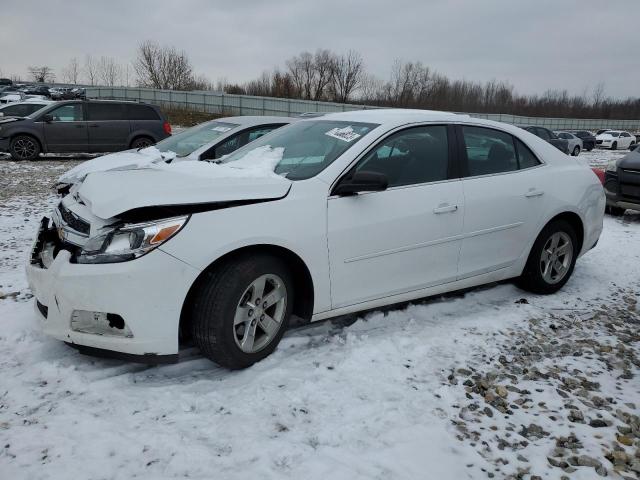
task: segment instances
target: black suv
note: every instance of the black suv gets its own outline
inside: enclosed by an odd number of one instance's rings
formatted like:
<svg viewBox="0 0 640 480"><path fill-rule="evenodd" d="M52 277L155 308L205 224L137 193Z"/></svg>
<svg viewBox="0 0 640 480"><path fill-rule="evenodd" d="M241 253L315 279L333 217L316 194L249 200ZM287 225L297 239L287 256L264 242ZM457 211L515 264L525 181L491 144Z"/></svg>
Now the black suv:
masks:
<svg viewBox="0 0 640 480"><path fill-rule="evenodd" d="M640 149L636 149L618 160L612 160L606 168L605 175L604 187L607 200L606 212L614 216L622 216L627 208L640 211Z"/></svg>
<svg viewBox="0 0 640 480"><path fill-rule="evenodd" d="M553 145L565 154L569 154L568 141L564 139L559 138L555 133L548 129L543 127L535 126L527 126L523 127L520 127L539 137Z"/></svg>
<svg viewBox="0 0 640 480"><path fill-rule="evenodd" d="M134 102L85 100L57 102L26 117L14 117L0 120L0 151L9 152L15 160L31 160L37 158L40 153L71 153L75 152L92 153L112 152L149 146L171 135L171 127L157 106Z"/></svg>

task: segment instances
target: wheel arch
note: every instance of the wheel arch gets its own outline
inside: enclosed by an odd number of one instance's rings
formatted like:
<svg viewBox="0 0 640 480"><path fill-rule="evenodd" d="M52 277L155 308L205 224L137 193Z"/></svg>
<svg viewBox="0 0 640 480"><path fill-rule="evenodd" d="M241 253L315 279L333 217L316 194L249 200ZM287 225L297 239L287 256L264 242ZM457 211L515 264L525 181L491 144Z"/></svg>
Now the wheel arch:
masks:
<svg viewBox="0 0 640 480"><path fill-rule="evenodd" d="M284 247L271 244L256 244L240 247L228 252L214 261L203 270L192 284L183 302L180 315L179 330L181 337L188 336L190 329L188 328L191 320L191 310L192 300L200 285L209 273L226 263L244 256L259 254L269 254L282 259L290 270L292 274L296 292L294 299L293 314L306 321L310 321L313 313L314 299L314 289L313 280L309 268L299 255Z"/></svg>
<svg viewBox="0 0 640 480"><path fill-rule="evenodd" d="M34 132L30 131L17 131L19 132L12 133L9 138L10 138L10 144L17 136L28 136L32 138L38 142L40 149L40 153L46 153L47 151L46 147L46 143L39 135Z"/></svg>

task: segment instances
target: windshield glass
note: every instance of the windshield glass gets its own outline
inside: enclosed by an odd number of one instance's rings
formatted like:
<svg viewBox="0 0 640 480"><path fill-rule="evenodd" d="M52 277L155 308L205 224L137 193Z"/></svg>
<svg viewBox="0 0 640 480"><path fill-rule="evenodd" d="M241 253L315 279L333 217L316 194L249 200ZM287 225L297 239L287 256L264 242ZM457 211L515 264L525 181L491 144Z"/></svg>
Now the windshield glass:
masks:
<svg viewBox="0 0 640 480"><path fill-rule="evenodd" d="M193 151L238 127L238 124L216 121L201 124L188 129L180 133L171 136L159 142L155 145L158 150L162 152L174 152L179 157L183 157L192 153Z"/></svg>
<svg viewBox="0 0 640 480"><path fill-rule="evenodd" d="M605 131L605 135L609 135L613 137L618 137L620 133L620 132L607 131L606 133Z"/></svg>
<svg viewBox="0 0 640 480"><path fill-rule="evenodd" d="M238 150L222 160L223 164L245 159L255 154L255 149L260 149L278 153L279 157L275 166L274 172L292 180L303 180L313 177L323 170L353 145L378 125L369 123L321 120L315 121L305 121L292 124L254 142L248 147Z"/></svg>

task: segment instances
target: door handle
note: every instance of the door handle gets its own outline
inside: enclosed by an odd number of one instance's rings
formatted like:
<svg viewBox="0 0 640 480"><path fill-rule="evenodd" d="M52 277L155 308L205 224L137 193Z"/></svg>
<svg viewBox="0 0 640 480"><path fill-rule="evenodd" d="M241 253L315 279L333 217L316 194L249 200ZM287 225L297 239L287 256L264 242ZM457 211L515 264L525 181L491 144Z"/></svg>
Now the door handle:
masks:
<svg viewBox="0 0 640 480"><path fill-rule="evenodd" d="M443 204L442 204L432 210L434 214L438 214L449 213L457 211L458 207L457 205Z"/></svg>
<svg viewBox="0 0 640 480"><path fill-rule="evenodd" d="M97 127L100 125L96 124L90 124L89 127Z"/></svg>
<svg viewBox="0 0 640 480"><path fill-rule="evenodd" d="M544 191L531 188L526 194L525 192L525 197L529 198L542 196L544 193Z"/></svg>

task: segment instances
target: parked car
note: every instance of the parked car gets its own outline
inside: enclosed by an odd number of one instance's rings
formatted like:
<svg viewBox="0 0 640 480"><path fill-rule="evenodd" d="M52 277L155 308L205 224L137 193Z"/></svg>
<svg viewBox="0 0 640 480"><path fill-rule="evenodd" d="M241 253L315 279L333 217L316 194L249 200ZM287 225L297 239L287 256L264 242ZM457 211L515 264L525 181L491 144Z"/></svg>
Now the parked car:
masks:
<svg viewBox="0 0 640 480"><path fill-rule="evenodd" d="M583 148L583 141L577 136L569 132L561 131L559 132L555 132L558 138L562 139L567 140L568 144L568 150L570 154L577 157Z"/></svg>
<svg viewBox="0 0 640 480"><path fill-rule="evenodd" d="M578 131L571 132L576 136L582 140L584 149L590 151L594 149L596 145L596 137L591 132L583 130L578 130Z"/></svg>
<svg viewBox="0 0 640 480"><path fill-rule="evenodd" d="M5 78L0 78L0 86L12 85L13 83L11 79Z"/></svg>
<svg viewBox="0 0 640 480"><path fill-rule="evenodd" d="M58 153L85 152L92 153L119 151L131 148L144 148L171 135L171 127L158 107L147 104L132 102L90 100L92 101L69 101L57 102L27 117L0 120L0 151L9 152L15 160L33 160L41 153L53 152Z"/></svg>
<svg viewBox="0 0 640 480"><path fill-rule="evenodd" d="M620 159L610 161L606 169L604 187L607 201L606 212L614 216L622 216L627 209L640 211L640 149L635 149Z"/></svg>
<svg viewBox="0 0 640 480"><path fill-rule="evenodd" d="M0 105L18 102L25 100L25 95L21 92L12 91L8 92L5 91L1 94L0 99Z"/></svg>
<svg viewBox="0 0 640 480"><path fill-rule="evenodd" d="M59 188L81 181L90 172L118 169L132 168L160 161L178 162L188 160L216 160L259 138L275 129L296 120L286 117L248 116L240 117L228 117L206 122L190 128L159 142L153 147L146 149L129 150L107 155L83 162L65 173L59 179Z"/></svg>
<svg viewBox="0 0 640 480"><path fill-rule="evenodd" d="M577 258L594 247L602 230L605 201L602 185L587 166L566 160L566 156L534 135L511 125L442 112L384 109L340 113L301 120L267 134L217 162L160 162L139 169L91 173L72 187L49 218L43 219L26 271L45 333L87 352L124 356L131 360L155 363L177 360L179 339L190 336L204 355L229 368L243 368L269 355L280 341L292 315L310 322L511 278L523 288L542 294L554 293L569 280Z"/></svg>
<svg viewBox="0 0 640 480"><path fill-rule="evenodd" d="M50 90L48 86L40 85L34 85L28 87L24 89L24 94L41 95L49 98L51 97L50 92Z"/></svg>
<svg viewBox="0 0 640 480"><path fill-rule="evenodd" d="M0 117L24 117L30 115L51 104L51 101L43 100L27 100L22 102L11 103L0 105Z"/></svg>
<svg viewBox="0 0 640 480"><path fill-rule="evenodd" d="M533 126L521 127L539 137L556 147L559 150L566 154L570 153L568 146L568 141L564 139L560 139L555 133L548 129L543 127Z"/></svg>
<svg viewBox="0 0 640 480"><path fill-rule="evenodd" d="M614 150L632 148L636 145L636 138L628 132L624 131L608 130L596 136L596 143L599 148L608 148Z"/></svg>

